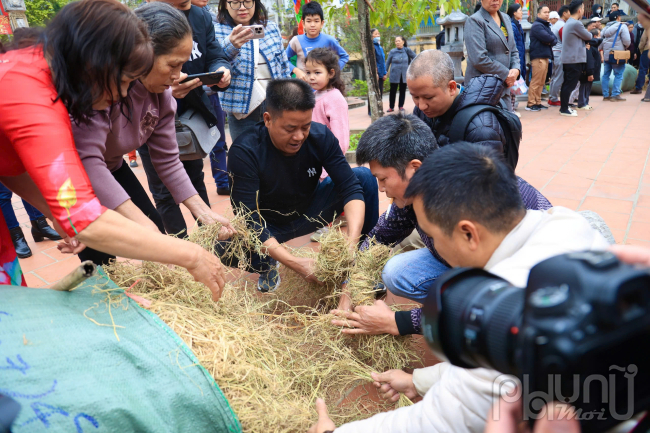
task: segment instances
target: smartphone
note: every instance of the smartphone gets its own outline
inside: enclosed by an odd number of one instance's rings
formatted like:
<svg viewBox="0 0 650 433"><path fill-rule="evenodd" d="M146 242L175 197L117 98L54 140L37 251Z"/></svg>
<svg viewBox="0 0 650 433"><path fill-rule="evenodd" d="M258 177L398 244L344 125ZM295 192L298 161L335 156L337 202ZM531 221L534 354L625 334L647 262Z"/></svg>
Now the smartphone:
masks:
<svg viewBox="0 0 650 433"><path fill-rule="evenodd" d="M213 72L201 74L188 75L184 80L179 83L184 83L191 80L198 78L200 79L203 85L209 86L213 86L218 84L224 74L223 71L216 71L218 72Z"/></svg>
<svg viewBox="0 0 650 433"><path fill-rule="evenodd" d="M648 18L650 18L650 4L645 0L624 0L638 13L643 14Z"/></svg>
<svg viewBox="0 0 650 433"><path fill-rule="evenodd" d="M262 39L265 35L264 31L264 27L261 25L254 25L250 26L243 26L243 28L248 28L252 30L253 35L251 39Z"/></svg>

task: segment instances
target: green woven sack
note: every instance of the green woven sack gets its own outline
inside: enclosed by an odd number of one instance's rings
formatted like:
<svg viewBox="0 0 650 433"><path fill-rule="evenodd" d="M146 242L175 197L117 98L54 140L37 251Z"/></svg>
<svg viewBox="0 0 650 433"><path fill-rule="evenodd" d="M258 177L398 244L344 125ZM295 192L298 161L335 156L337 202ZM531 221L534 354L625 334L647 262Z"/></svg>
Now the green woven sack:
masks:
<svg viewBox="0 0 650 433"><path fill-rule="evenodd" d="M69 293L10 286L0 286L0 394L8 395L21 404L21 412L11 428L14 432L241 432L241 426L221 390L191 351L174 332L154 314L140 307L105 277L95 277Z"/></svg>

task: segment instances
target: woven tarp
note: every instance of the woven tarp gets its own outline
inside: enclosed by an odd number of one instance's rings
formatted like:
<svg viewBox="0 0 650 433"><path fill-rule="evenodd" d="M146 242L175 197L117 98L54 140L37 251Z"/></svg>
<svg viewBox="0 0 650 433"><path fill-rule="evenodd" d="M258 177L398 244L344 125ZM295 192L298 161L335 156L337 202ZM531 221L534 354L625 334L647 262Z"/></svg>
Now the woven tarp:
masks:
<svg viewBox="0 0 650 433"><path fill-rule="evenodd" d="M70 293L0 285L0 394L8 395L21 404L21 412L11 428L15 433L28 432L241 432L241 427L227 400L213 379L179 337L154 314L140 307L105 277L94 277Z"/></svg>

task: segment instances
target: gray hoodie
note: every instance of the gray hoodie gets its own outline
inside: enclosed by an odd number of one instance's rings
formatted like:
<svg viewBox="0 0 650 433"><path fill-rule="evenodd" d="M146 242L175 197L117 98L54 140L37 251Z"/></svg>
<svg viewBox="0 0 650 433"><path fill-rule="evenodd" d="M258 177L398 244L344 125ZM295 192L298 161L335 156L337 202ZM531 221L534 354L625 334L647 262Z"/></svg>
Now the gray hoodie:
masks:
<svg viewBox="0 0 650 433"><path fill-rule="evenodd" d="M608 58L610 50L618 50L622 51L627 49L631 42L629 31L626 23L614 21L607 24L607 26L602 30L601 35L603 42L601 45L600 50L604 52L605 59ZM620 30L614 47L612 47L618 27L620 26Z"/></svg>

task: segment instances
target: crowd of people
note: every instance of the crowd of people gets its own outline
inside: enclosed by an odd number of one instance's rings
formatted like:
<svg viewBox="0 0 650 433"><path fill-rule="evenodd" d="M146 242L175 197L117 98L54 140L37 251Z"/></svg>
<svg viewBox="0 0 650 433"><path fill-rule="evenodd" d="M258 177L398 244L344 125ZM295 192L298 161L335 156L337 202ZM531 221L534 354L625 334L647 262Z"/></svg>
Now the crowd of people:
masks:
<svg viewBox="0 0 650 433"><path fill-rule="evenodd" d="M12 193L21 196L31 221L33 240L60 240L59 251L102 265L120 257L179 265L208 287L216 303L225 285L224 266L237 267L259 274L257 288L262 294L274 291L280 284L280 265L315 283L315 258L299 257L282 244L328 226L336 216L346 215L348 246L353 254L368 247L370 240L393 247L415 232L419 248L391 257L381 274L385 288L394 294L422 303L442 274L454 267L481 267L519 287L525 286L530 269L542 260L564 252L608 249L609 243L579 213L554 205L515 172L521 130L509 88L527 72L520 6L514 3L505 14L500 11L502 1L484 0L465 25L467 64L463 86L455 81L452 57L440 50L426 50L416 55L399 35L387 57L381 47L379 30L372 29L380 88L387 77L390 82L389 112L393 111L399 90L398 113L378 119L360 137L356 154L358 167L352 168L345 157L351 137L341 71L350 57L334 38L323 33L324 13L318 2L305 3L301 15L306 34L293 37L285 48L278 26L269 19L262 0L220 0L216 15L207 8L207 0L151 0L132 11L116 0L82 0L66 5L43 31L19 33L0 55L0 207L0 284L26 285L18 259L31 255L11 206ZM632 42L619 10L611 10L606 28L599 29L601 9L595 7L592 29L582 25L583 1L575 0L555 12L541 4L531 30L528 111L544 110L541 93L551 69L550 105L560 105L560 115L575 116L570 100L575 92L579 109L588 110L591 84L599 79L601 55L606 59L602 82L605 99L619 101L623 65L610 52L624 51ZM329 419L324 401L317 401L318 421L310 431L364 432L425 431L483 432L490 408L499 398L492 385L499 372L485 368L471 371L444 362L409 374L396 369L372 376L382 397L396 401L400 394L424 399L411 406L338 427ZM345 288L332 323L348 334L383 334L402 335L422 333L422 309L395 312L383 301L353 309ZM229 220L211 209L204 180L203 158L209 156L218 194L229 195L235 213L247 215L248 229L258 235L262 248L249 252L247 264L226 253L236 232ZM180 204L187 208L199 224L221 223L215 255L184 239L188 234ZM135 150L140 156L154 204L131 169ZM640 38L640 71L648 71L648 35ZM379 191L393 201L386 212L379 216ZM188 75L220 73L210 86ZM403 112L407 88L416 106L411 115ZM226 147L226 118L232 146ZM612 71L615 77L611 94L607 88ZM254 25L263 27L263 35L254 33Z"/></svg>

